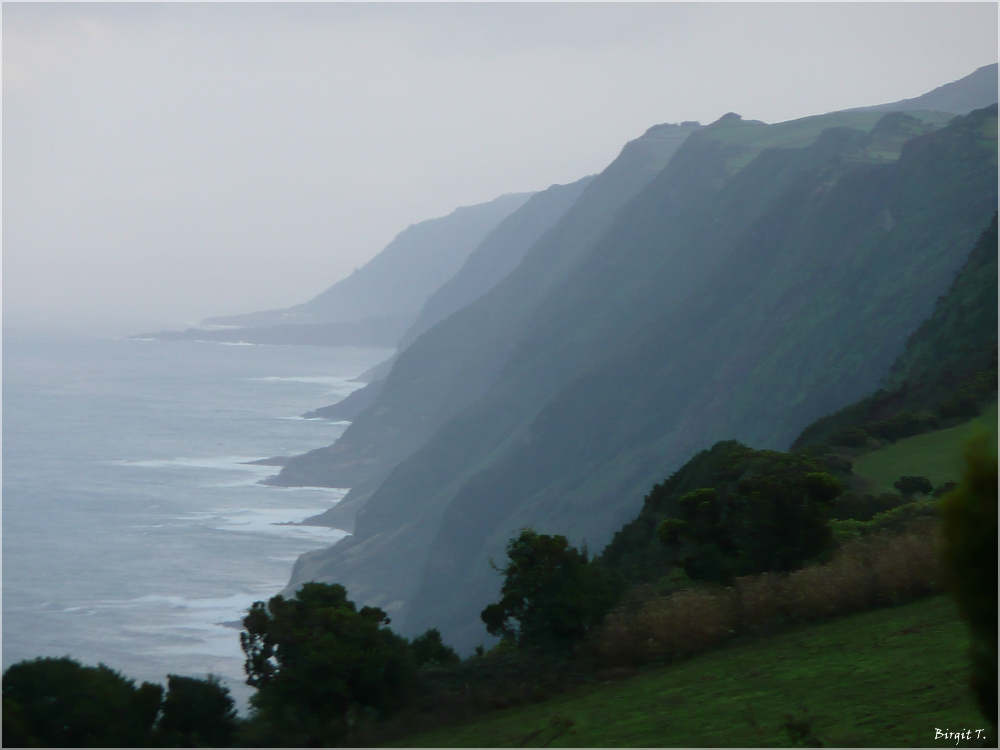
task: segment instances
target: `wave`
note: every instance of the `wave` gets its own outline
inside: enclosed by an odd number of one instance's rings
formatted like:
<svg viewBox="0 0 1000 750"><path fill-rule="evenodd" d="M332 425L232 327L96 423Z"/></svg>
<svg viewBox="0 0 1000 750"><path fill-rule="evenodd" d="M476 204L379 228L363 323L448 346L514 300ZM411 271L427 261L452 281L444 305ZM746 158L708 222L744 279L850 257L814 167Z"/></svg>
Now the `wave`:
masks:
<svg viewBox="0 0 1000 750"><path fill-rule="evenodd" d="M142 468L198 468L239 471L260 474L274 474L274 467L250 463L263 458L259 456L219 456L217 457L179 457L166 459L121 460L105 462L111 464Z"/></svg>
<svg viewBox="0 0 1000 750"><path fill-rule="evenodd" d="M353 387L362 387L364 384L357 384L351 377L339 376L267 376L265 377L248 378L248 380L282 382L298 382L302 383L326 385L332 386L349 385Z"/></svg>

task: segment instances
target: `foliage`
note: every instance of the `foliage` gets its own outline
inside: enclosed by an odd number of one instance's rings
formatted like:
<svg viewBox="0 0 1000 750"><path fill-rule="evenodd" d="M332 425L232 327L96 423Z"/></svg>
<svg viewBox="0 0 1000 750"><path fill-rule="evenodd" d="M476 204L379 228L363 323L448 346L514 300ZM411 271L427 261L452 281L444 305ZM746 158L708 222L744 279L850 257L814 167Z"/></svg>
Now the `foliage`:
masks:
<svg viewBox="0 0 1000 750"><path fill-rule="evenodd" d="M967 469L958 486L942 500L943 559L950 588L962 615L968 622L971 630L972 684L981 710L997 729L997 589L998 585L997 570L998 476L996 443L983 432L968 444L966 455Z"/></svg>
<svg viewBox="0 0 1000 750"><path fill-rule="evenodd" d="M827 471L822 455L815 458L772 451L757 451L735 441L723 441L698 454L662 483L655 485L645 498L643 507L637 518L623 527L603 552L600 560L632 583L653 583L669 589L674 566L681 566L690 579L726 582L735 576L770 570L791 570L826 550L831 541L826 522L831 513L831 504L841 493L841 483Z"/></svg>
<svg viewBox="0 0 1000 750"><path fill-rule="evenodd" d="M876 495L867 493L863 496L854 491L850 490L844 492L831 503L831 518L837 521L841 521L850 519L864 522L870 520L876 515L892 509L898 506L903 502L903 498L897 493L880 493Z"/></svg>
<svg viewBox="0 0 1000 750"><path fill-rule="evenodd" d="M657 527L658 537L671 551L673 558L691 579L727 582L737 576L772 570L783 571L794 569L823 552L832 542L827 522L830 502L841 493L841 483L815 463L802 457L771 451L757 451L745 448L732 454L729 464L716 476L713 484L660 502L669 514Z"/></svg>
<svg viewBox="0 0 1000 750"><path fill-rule="evenodd" d="M381 609L365 606L359 610L348 600L343 586L308 582L290 600L278 595L267 602L255 602L244 620L240 643L246 655L247 682L258 690L251 700L257 723L271 727L282 743L297 745L335 743L344 737L351 725L366 716L385 717L400 705L412 678L413 668L407 643L388 628L389 619Z"/></svg>
<svg viewBox="0 0 1000 750"><path fill-rule="evenodd" d="M232 745L238 725L234 701L230 695L228 688L210 674L206 680L172 674L167 676L168 686L167 693L162 705L162 712L158 725L158 732L162 742L169 746L184 747L224 747Z"/></svg>
<svg viewBox="0 0 1000 750"><path fill-rule="evenodd" d="M413 660L416 666L420 667L428 664L442 666L457 664L461 661L456 651L443 643L440 632L435 628L431 628L421 635L414 638L410 644Z"/></svg>
<svg viewBox="0 0 1000 750"><path fill-rule="evenodd" d="M902 476L894 482L893 487L903 495L908 498L914 495L929 495L933 489L933 485L927 477L921 476Z"/></svg>
<svg viewBox="0 0 1000 750"><path fill-rule="evenodd" d="M888 532L901 532L913 524L937 518L939 513L938 502L930 500L916 500L898 504L884 511L877 513L867 520L852 518L830 521L830 526L834 539L839 543L852 539L861 538Z"/></svg>
<svg viewBox="0 0 1000 750"><path fill-rule="evenodd" d="M571 547L564 536L539 534L531 529L524 529L517 538L511 540L506 547L509 563L499 571L504 577L500 601L486 607L480 615L489 632L524 647L567 647L584 636L615 605L622 587L617 576L589 558L587 551Z"/></svg>
<svg viewBox="0 0 1000 750"><path fill-rule="evenodd" d="M137 688L133 682L101 663L96 667L84 666L69 657L56 658L46 657L17 663L8 668L3 676L3 746L109 747L150 746L154 744L153 730L162 699L162 686L144 682Z"/></svg>

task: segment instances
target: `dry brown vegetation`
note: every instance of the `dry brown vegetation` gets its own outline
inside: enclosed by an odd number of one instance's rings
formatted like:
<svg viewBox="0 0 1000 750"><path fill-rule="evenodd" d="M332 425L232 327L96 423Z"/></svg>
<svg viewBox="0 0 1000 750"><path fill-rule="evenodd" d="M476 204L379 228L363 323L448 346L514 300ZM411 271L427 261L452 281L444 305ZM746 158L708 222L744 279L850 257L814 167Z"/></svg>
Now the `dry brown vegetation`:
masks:
<svg viewBox="0 0 1000 750"><path fill-rule="evenodd" d="M734 586L687 589L668 596L658 595L650 588L635 589L620 608L609 615L588 641L584 649L606 666L631 666L698 653L736 635L766 632L785 622L820 619L890 605L942 590L936 523L927 520L895 535L878 535L845 543L828 562L785 574L768 573L736 579Z"/></svg>

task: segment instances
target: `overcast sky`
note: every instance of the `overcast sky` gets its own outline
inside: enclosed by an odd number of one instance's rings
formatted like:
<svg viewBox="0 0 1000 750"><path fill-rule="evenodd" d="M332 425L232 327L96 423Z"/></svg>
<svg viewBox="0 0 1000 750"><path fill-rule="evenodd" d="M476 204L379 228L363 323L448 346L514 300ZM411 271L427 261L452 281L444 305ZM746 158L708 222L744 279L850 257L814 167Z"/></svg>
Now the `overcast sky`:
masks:
<svg viewBox="0 0 1000 750"><path fill-rule="evenodd" d="M407 225L509 192L536 190L602 170L630 140L655 123L695 120L707 123L730 111L770 122L915 96L997 60L997 3L648 4L3 4L3 313L5 326L95 326L126 333L198 322L202 317L282 307L310 299L374 255Z"/></svg>

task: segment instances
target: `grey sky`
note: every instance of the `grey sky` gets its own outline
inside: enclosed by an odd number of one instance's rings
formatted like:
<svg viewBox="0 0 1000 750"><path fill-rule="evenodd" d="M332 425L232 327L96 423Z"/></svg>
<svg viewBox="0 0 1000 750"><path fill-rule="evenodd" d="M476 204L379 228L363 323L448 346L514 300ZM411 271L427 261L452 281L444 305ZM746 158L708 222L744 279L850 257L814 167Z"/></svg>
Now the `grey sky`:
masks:
<svg viewBox="0 0 1000 750"><path fill-rule="evenodd" d="M728 111L771 122L918 95L997 60L997 3L691 4L165 4L3 4L3 301L4 325L105 327L123 332L191 323L204 317L272 308L306 301L371 257L407 225L509 192L541 189L601 170L627 142L657 122L712 121Z"/></svg>

